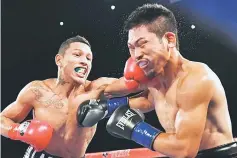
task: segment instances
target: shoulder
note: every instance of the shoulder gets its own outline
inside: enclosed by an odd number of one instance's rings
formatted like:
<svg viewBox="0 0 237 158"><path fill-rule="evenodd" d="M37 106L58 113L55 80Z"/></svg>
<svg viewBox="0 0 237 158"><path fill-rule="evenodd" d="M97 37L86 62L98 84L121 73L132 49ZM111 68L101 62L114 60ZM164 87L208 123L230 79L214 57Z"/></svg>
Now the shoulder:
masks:
<svg viewBox="0 0 237 158"><path fill-rule="evenodd" d="M30 103L35 100L36 96L36 94L40 95L39 94L38 92L37 94L37 89L43 85L43 82L39 80L35 80L33 81L32 81L25 85L19 93L17 99L18 101L26 103Z"/></svg>
<svg viewBox="0 0 237 158"><path fill-rule="evenodd" d="M56 80L57 79L48 79L44 80L36 80L32 81L25 85L25 86L21 91L21 93L28 93L28 94L32 92L35 93L36 93L42 90L46 91L50 91L51 88L50 88L52 85Z"/></svg>
<svg viewBox="0 0 237 158"><path fill-rule="evenodd" d="M208 100L212 97L214 88L215 86L215 82L216 78L214 74L210 68L205 64L196 62L192 62L186 65L185 66L185 75L182 76L179 80L179 82L177 88L177 97L181 99L185 99L187 101L189 100L186 98L190 98L193 101L197 101Z"/></svg>
<svg viewBox="0 0 237 158"><path fill-rule="evenodd" d="M184 74L181 78L180 76L179 84L179 88L185 88L185 86L189 86L189 87L193 85L194 86L198 84L205 84L209 83L209 84L213 82L214 81L216 77L214 73L206 64L198 62L190 62L184 66Z"/></svg>
<svg viewBox="0 0 237 158"><path fill-rule="evenodd" d="M52 89L52 85L56 82L56 79L52 78L53 79L38 80L31 81L28 85L28 88L32 90L35 89L43 89L48 91Z"/></svg>
<svg viewBox="0 0 237 158"><path fill-rule="evenodd" d="M44 85L43 81L39 80L36 80L32 81L25 85L25 87L21 90L27 91L33 89L31 88L42 87Z"/></svg>

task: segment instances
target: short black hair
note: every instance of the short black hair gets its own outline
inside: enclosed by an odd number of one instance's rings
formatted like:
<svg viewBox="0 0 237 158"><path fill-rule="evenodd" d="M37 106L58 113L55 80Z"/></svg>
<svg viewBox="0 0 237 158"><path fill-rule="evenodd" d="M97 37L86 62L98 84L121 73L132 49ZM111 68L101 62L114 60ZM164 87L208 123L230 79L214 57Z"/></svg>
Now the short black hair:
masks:
<svg viewBox="0 0 237 158"><path fill-rule="evenodd" d="M176 45L178 50L179 48L178 34L177 27L177 23L174 14L170 10L163 6L159 4L145 4L135 9L128 17L124 24L124 32L126 32L126 33L131 29L138 26L143 25L147 26L149 31L155 33L160 39L167 32L173 32L177 37L177 41Z"/></svg>
<svg viewBox="0 0 237 158"><path fill-rule="evenodd" d="M74 37L72 37L68 39L62 43L59 49L58 54L64 54L67 49L69 48L70 44L75 42L79 42L83 43L87 45L91 48L91 46L87 39L79 35L78 35Z"/></svg>

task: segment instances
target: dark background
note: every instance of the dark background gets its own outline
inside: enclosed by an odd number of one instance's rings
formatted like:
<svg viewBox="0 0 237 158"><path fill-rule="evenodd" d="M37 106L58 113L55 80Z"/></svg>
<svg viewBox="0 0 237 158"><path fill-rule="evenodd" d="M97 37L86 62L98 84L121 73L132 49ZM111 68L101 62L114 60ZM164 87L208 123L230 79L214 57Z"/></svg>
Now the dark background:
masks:
<svg viewBox="0 0 237 158"><path fill-rule="evenodd" d="M57 76L57 68L54 61L55 56L61 43L68 38L78 34L84 36L90 41L94 55L93 66L89 79L92 80L102 76L121 77L125 62L129 55L126 45L127 36L121 33L123 22L128 14L138 6L150 2L156 2L164 5L173 11L177 19L179 28L180 51L183 56L191 60L207 63L219 77L226 91L232 123L234 136L237 136L237 118L235 114L237 110L237 99L236 95L237 81L237 3L235 0L154 0L147 1L143 0L68 0L62 1L58 0L2 0L2 7L2 88L2 109L15 100L18 93L26 84L33 80L40 80ZM131 141L117 139L109 135L105 130L105 125L106 121L100 121L97 132L87 151L88 152L94 152L141 147ZM27 145L18 141L11 141L2 136L2 158L11 158L22 157ZM147 122L159 128L161 128L154 111L146 114ZM109 8L112 4L116 7L114 11ZM192 24L196 26L195 30L190 28ZM62 26L58 25L61 21L65 24Z"/></svg>

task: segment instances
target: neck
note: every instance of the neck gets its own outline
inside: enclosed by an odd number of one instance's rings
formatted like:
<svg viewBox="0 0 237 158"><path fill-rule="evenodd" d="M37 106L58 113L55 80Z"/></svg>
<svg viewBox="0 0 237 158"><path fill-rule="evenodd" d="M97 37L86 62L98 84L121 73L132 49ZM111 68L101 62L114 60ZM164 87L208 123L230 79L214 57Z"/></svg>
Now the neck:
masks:
<svg viewBox="0 0 237 158"><path fill-rule="evenodd" d="M53 85L53 90L56 94L61 96L64 97L68 97L73 90L78 88L81 84L77 84L71 81L71 82L66 80L61 76L59 75L55 82L54 87Z"/></svg>
<svg viewBox="0 0 237 158"><path fill-rule="evenodd" d="M186 61L179 52L180 51L176 51L178 50L172 52L170 58L164 68L163 72L159 76L161 85L165 88L167 88L171 86L174 81L178 78L180 73L183 71L182 68L183 63Z"/></svg>

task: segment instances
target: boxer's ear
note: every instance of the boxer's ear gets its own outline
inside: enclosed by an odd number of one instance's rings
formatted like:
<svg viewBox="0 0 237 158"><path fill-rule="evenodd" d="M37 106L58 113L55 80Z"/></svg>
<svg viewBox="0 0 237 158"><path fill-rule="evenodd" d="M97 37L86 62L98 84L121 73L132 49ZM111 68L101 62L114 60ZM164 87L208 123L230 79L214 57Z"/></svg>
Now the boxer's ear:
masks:
<svg viewBox="0 0 237 158"><path fill-rule="evenodd" d="M61 54L57 54L55 57L55 62L58 67L62 67L62 62L63 56Z"/></svg>
<svg viewBox="0 0 237 158"><path fill-rule="evenodd" d="M173 53L171 52L173 52L177 51L176 46L176 35L172 32L166 32L162 38L162 40L164 44L165 48L167 51L168 53L169 51L169 55Z"/></svg>
<svg viewBox="0 0 237 158"><path fill-rule="evenodd" d="M168 48L172 48L176 47L176 35L172 32L166 32L164 35L164 37L168 43L167 47L168 45Z"/></svg>

